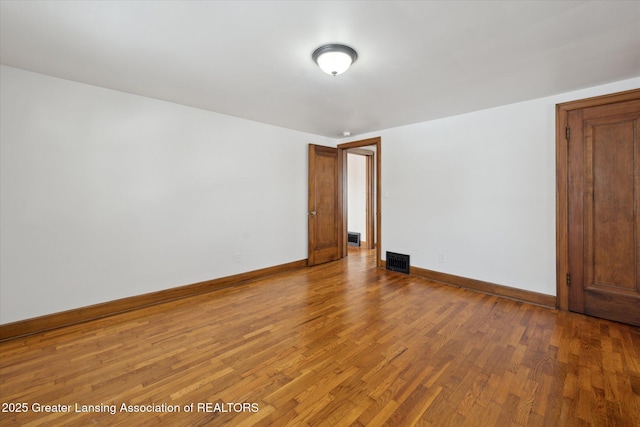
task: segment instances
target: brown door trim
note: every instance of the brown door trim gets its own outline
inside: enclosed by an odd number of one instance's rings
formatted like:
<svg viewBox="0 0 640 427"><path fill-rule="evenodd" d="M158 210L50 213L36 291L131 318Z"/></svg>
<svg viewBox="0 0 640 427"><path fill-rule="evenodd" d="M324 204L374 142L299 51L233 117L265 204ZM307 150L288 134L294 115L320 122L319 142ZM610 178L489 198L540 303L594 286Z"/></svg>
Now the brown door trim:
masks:
<svg viewBox="0 0 640 427"><path fill-rule="evenodd" d="M367 238L366 245L367 250L375 248L374 225L374 212L375 212L373 195L374 193L374 160L375 156L373 151L359 148L353 148L344 151L348 154L357 155L365 157L365 171L366 197L365 204L366 208L365 219L365 229ZM344 211L344 226L348 228L348 193L345 189L343 192L345 199L343 203ZM348 183L348 174L345 169L342 173ZM347 165L347 159L343 159L343 165Z"/></svg>
<svg viewBox="0 0 640 427"><path fill-rule="evenodd" d="M375 168L376 194L375 200L376 206L376 228L375 232L376 238L375 244L376 250L376 264L378 268L382 265L381 254L382 241L381 224L382 211L381 200L381 164L382 160L381 137L372 138L340 144L337 147L339 151L339 157L343 159L342 165L343 169L342 178L342 193L346 195L346 171L343 170L346 166L346 154L349 149L371 146L376 146L375 158L376 162ZM346 253L346 238L344 241L344 253ZM347 231L345 228L342 235L346 235ZM346 226L346 221L343 221L344 226ZM347 205L343 201L343 206Z"/></svg>
<svg viewBox="0 0 640 427"><path fill-rule="evenodd" d="M640 88L627 91L558 104L556 106L556 304L558 309L568 310L569 304L569 292L567 281L569 270L569 245L568 178L569 174L568 153L568 139L567 130L569 126L569 115L570 111L638 99L640 95Z"/></svg>

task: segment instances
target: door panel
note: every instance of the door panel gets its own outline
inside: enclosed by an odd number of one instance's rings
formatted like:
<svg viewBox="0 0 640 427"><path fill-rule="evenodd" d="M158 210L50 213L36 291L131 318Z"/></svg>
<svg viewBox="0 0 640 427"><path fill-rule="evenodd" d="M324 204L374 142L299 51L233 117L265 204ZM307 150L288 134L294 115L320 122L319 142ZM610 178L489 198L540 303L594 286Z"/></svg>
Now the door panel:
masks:
<svg viewBox="0 0 640 427"><path fill-rule="evenodd" d="M586 207L587 224L591 231L586 252L593 257L587 265L587 281L595 287L616 287L634 291L636 287L635 266L635 237L634 174L628 172L634 170L634 121L630 120L614 124L604 123L585 123L585 140L587 151L592 153L592 167L588 167L587 181L589 186L593 186L593 197L588 199L589 203Z"/></svg>
<svg viewBox="0 0 640 427"><path fill-rule="evenodd" d="M342 199L341 162L336 148L320 146L310 144L309 149L309 182L308 205L309 209L308 222L308 265L314 265L336 260L342 258Z"/></svg>
<svg viewBox="0 0 640 427"><path fill-rule="evenodd" d="M629 101L621 103L570 111L568 118L571 134L568 151L569 167L569 267L571 275L571 288L569 292L569 310L632 324L640 325L640 287L639 282L640 252L640 225L638 220L640 181L640 145L638 138L640 131L640 101Z"/></svg>

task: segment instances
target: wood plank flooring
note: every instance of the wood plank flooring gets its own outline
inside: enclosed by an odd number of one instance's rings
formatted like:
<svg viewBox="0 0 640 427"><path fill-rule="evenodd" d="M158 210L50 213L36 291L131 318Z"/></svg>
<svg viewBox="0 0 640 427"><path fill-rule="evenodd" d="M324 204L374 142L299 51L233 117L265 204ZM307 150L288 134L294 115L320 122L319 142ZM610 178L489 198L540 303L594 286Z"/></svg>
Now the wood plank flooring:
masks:
<svg viewBox="0 0 640 427"><path fill-rule="evenodd" d="M0 425L5 426L75 425L268 426L635 426L640 425L640 328L541 307L440 284L407 275L376 269L373 251L351 252L347 259L132 312L0 344ZM71 412L43 412L68 408Z"/></svg>

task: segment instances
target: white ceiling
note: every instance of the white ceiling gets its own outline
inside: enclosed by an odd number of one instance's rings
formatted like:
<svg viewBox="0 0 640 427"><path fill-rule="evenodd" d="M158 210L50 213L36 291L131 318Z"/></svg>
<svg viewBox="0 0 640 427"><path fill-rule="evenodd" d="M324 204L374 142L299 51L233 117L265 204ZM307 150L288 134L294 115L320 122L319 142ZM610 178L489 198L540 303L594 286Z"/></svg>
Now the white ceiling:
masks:
<svg viewBox="0 0 640 427"><path fill-rule="evenodd" d="M640 76L640 1L197 1L24 1L0 0L0 61L5 65L280 126L337 138L346 130L356 134L439 118ZM357 50L360 58L344 75L333 77L325 74L310 60L313 50L324 43L346 43Z"/></svg>

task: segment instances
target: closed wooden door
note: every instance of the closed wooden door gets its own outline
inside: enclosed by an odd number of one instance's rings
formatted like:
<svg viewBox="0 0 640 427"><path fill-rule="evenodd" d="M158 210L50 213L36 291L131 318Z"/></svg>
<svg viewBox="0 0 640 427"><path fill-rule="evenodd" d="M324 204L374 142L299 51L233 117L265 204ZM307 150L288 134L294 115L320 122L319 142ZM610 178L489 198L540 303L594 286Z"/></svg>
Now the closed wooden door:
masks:
<svg viewBox="0 0 640 427"><path fill-rule="evenodd" d="M569 272L567 278L569 289L569 310L640 326L640 225L638 219L640 208L640 99L568 111L568 230Z"/></svg>
<svg viewBox="0 0 640 427"><path fill-rule="evenodd" d="M342 165L341 158L338 154L338 149L310 144L309 149L308 232L308 265L314 265L336 260L343 258L342 213Z"/></svg>

